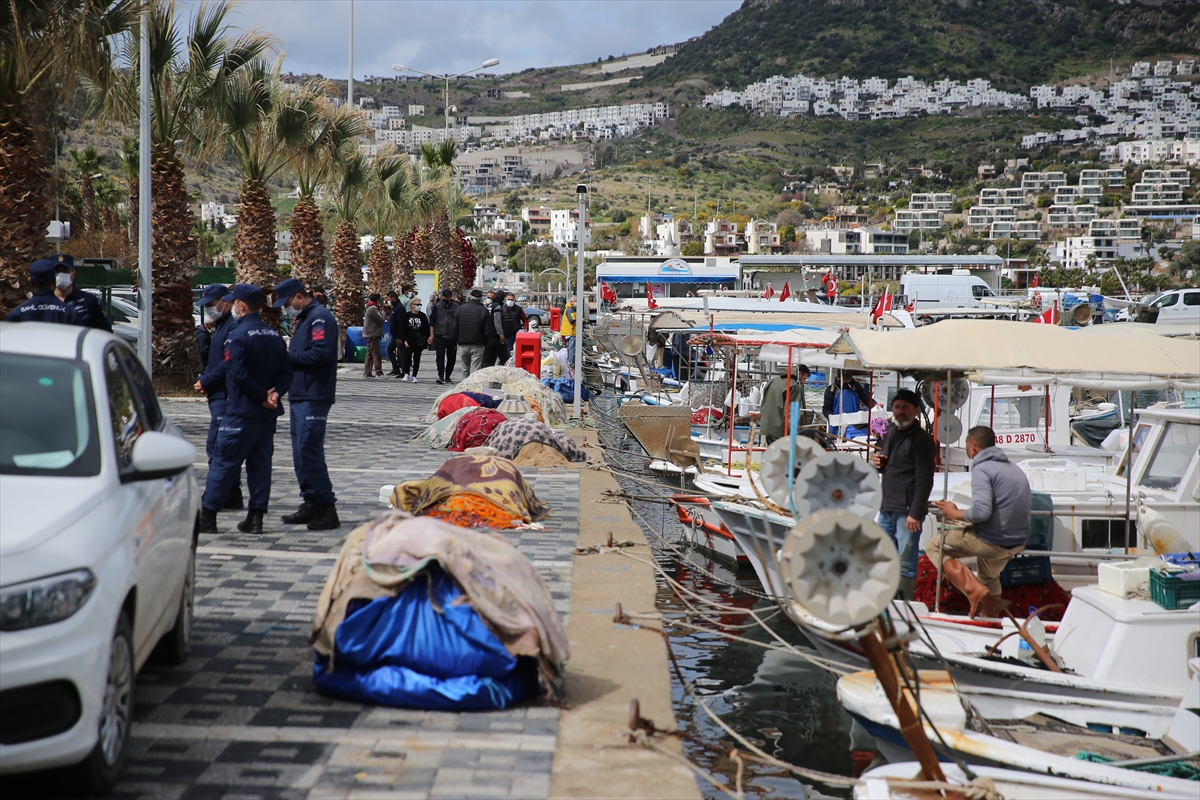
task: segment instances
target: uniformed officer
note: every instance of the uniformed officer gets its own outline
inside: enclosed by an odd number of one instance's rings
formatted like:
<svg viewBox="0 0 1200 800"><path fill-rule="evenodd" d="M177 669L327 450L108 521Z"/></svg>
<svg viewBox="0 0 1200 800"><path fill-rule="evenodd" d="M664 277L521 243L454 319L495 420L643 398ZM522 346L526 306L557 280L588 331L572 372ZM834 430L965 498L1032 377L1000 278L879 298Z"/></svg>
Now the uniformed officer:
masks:
<svg viewBox="0 0 1200 800"><path fill-rule="evenodd" d="M289 398L293 462L302 500L301 508L281 520L287 524L307 524L308 530L330 530L340 527L333 490L325 460L324 441L328 414L335 401L338 329L333 314L314 298L298 279L290 278L276 286L274 306L293 319L293 333L288 352L294 372Z"/></svg>
<svg viewBox="0 0 1200 800"><path fill-rule="evenodd" d="M217 533L216 512L225 505L242 465L246 464L249 499L246 519L237 526L243 533L262 533L264 516L269 504L274 437L278 417L282 415L281 397L289 390L293 372L282 337L260 317L265 297L261 289L249 284L236 284L224 299L232 304L231 314L238 320L223 346L227 398L224 418L219 428L214 456L202 501L200 531Z"/></svg>
<svg viewBox="0 0 1200 800"><path fill-rule="evenodd" d="M12 309L6 317L6 321L13 322L30 321L82 325L74 306L59 299L54 292L55 276L57 265L56 259L44 259L33 262L29 270L29 279L34 291L29 299Z"/></svg>
<svg viewBox="0 0 1200 800"><path fill-rule="evenodd" d="M76 273L73 257L66 254L61 254L56 257L55 293L58 298L74 307L81 325L110 332L113 330L111 323L104 313L96 296L89 292L75 289L74 285Z"/></svg>
<svg viewBox="0 0 1200 800"><path fill-rule="evenodd" d="M211 344L205 370L194 385L194 389L206 396L210 413L210 423L206 443L206 451L210 472L212 467L220 425L225 415L227 395L226 388L226 377L225 344L236 322L231 313L232 304L224 299L230 290L225 285L217 283L204 287L198 303L203 310L205 321L212 327ZM239 510L245 508L241 485L241 468L237 472L237 478L223 507L226 510Z"/></svg>

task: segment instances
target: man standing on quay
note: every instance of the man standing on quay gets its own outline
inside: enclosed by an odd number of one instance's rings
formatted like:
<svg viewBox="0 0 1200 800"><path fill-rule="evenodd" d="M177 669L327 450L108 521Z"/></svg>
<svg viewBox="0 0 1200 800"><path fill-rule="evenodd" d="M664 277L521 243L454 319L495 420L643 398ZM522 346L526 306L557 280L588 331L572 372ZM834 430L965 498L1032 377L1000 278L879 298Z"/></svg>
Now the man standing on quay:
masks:
<svg viewBox="0 0 1200 800"><path fill-rule="evenodd" d="M299 280L290 277L277 287L274 305L293 319L293 333L288 353L294 373L289 396L291 438L294 467L303 503L296 512L281 518L285 524L307 524L308 530L330 530L340 527L334 494L326 463L324 445L328 415L335 401L337 362L337 324L331 312L313 299Z"/></svg>

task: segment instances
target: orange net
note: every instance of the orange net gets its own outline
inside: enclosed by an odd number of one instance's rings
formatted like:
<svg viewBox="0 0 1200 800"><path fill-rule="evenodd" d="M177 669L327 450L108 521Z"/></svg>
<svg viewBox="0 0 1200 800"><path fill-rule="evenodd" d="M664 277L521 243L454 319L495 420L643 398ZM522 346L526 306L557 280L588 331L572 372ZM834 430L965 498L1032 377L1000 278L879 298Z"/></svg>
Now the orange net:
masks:
<svg viewBox="0 0 1200 800"><path fill-rule="evenodd" d="M511 528L514 522L524 521L489 500L474 494L458 493L436 503L422 515L437 518L459 527L506 529Z"/></svg>

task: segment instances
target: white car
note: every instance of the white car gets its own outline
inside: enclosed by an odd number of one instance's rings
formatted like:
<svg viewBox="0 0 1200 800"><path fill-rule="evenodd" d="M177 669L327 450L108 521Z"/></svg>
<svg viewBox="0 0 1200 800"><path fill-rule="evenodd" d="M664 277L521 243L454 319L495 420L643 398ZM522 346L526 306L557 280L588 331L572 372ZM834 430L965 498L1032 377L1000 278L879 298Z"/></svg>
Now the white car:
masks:
<svg viewBox="0 0 1200 800"><path fill-rule="evenodd" d="M191 632L200 493L192 465L197 451L165 418L145 371L129 346L106 332L58 324L0 323L0 774L72 766L84 790L107 792L120 772L132 723L135 674L153 653L167 663L183 663Z"/></svg>

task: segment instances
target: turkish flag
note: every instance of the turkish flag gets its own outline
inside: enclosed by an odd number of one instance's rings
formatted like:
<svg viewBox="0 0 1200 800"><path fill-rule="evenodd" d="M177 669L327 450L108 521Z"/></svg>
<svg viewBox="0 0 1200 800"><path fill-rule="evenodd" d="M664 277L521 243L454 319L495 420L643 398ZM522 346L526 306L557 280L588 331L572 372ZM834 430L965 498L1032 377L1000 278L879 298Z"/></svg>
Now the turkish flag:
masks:
<svg viewBox="0 0 1200 800"><path fill-rule="evenodd" d="M1059 320L1057 301L1053 306L1037 317L1035 321L1040 324L1058 324Z"/></svg>
<svg viewBox="0 0 1200 800"><path fill-rule="evenodd" d="M615 292L607 283L601 282L601 291L602 299L610 304L615 304L618 299L617 295Z"/></svg>
<svg viewBox="0 0 1200 800"><path fill-rule="evenodd" d="M658 305L654 299L651 287L647 283L647 297L648 307L651 309L657 309Z"/></svg>
<svg viewBox="0 0 1200 800"><path fill-rule="evenodd" d="M780 301L782 302L787 299L791 296L790 286L788 281L785 281L784 287L780 293Z"/></svg>
<svg viewBox="0 0 1200 800"><path fill-rule="evenodd" d="M891 310L892 306L892 296L890 292L885 290L874 306L871 312L871 320L872 324L877 323L884 313Z"/></svg>
<svg viewBox="0 0 1200 800"><path fill-rule="evenodd" d="M775 293L772 286L769 282L764 293L764 298L769 299L773 297Z"/></svg>
<svg viewBox="0 0 1200 800"><path fill-rule="evenodd" d="M915 311L915 299L908 303L908 304L905 308L906 311L911 313L911 312Z"/></svg>
<svg viewBox="0 0 1200 800"><path fill-rule="evenodd" d="M1033 278L1032 284L1032 288L1037 288L1039 285L1039 280L1040 276L1036 273Z"/></svg>

